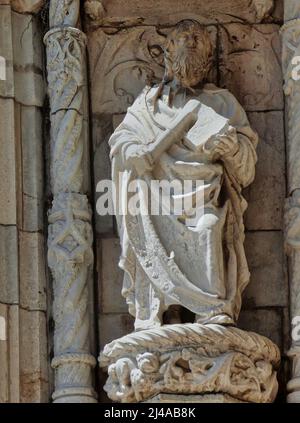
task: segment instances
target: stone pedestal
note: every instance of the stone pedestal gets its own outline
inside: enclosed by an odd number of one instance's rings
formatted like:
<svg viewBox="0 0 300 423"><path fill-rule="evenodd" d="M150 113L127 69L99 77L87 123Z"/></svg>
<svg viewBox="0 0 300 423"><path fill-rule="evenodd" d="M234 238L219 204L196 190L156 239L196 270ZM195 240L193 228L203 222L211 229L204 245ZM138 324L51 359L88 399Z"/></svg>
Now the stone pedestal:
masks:
<svg viewBox="0 0 300 423"><path fill-rule="evenodd" d="M234 327L227 327L218 325L184 324L176 324L159 327L155 329L136 332L114 341L105 347L99 358L100 366L108 369L108 379L104 388L113 401L126 403L135 402L185 402L243 402L264 403L273 402L276 396L278 387L276 373L280 360L280 353L277 347L268 339L254 333L243 331Z"/></svg>
<svg viewBox="0 0 300 423"><path fill-rule="evenodd" d="M181 404L190 403L190 404L195 403L247 403L244 401L240 401L227 394L218 394L196 395L180 395L164 394L160 394L144 402L147 403L166 403L170 404L171 403L177 403Z"/></svg>

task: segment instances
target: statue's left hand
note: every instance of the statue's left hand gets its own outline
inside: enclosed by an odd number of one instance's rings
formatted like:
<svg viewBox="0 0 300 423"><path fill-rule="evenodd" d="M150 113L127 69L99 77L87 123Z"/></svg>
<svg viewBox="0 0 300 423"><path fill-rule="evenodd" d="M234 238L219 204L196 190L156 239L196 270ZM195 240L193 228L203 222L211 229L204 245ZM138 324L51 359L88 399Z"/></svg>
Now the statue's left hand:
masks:
<svg viewBox="0 0 300 423"><path fill-rule="evenodd" d="M153 161L151 156L149 153L145 152L141 149L141 150L136 152L135 154L130 154L132 155L128 158L127 159L127 166L132 169L136 169L135 170L139 176L141 176L146 173L152 170L153 165Z"/></svg>
<svg viewBox="0 0 300 423"><path fill-rule="evenodd" d="M235 128L231 127L228 132L224 135L220 135L216 137L215 144L215 148L213 149L213 153L221 158L223 158L227 156L228 155L234 155L238 150L238 140L237 133Z"/></svg>

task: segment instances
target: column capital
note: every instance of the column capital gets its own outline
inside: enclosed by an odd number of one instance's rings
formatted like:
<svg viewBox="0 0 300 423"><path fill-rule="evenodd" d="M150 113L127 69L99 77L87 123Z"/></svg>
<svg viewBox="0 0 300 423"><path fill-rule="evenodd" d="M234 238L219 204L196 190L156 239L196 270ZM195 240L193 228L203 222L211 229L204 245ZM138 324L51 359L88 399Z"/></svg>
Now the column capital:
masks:
<svg viewBox="0 0 300 423"><path fill-rule="evenodd" d="M46 45L50 38L54 36L62 36L60 37L73 36L79 38L86 44L87 38L84 32L77 28L69 26L60 26L52 28L45 34L45 35L43 40Z"/></svg>

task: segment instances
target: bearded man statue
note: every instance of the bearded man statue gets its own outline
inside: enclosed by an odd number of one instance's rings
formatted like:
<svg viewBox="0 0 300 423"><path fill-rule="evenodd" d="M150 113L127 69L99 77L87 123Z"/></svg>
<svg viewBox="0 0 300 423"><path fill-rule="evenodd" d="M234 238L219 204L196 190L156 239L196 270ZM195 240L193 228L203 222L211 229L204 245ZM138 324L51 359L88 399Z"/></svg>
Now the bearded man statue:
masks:
<svg viewBox="0 0 300 423"><path fill-rule="evenodd" d="M202 194L204 199L203 212L194 225L190 226L184 209L181 217L172 213L168 215L132 215L120 212L130 200L130 193L127 197L117 194L115 204L122 249L120 266L125 272L123 292L135 321L135 330L154 328L162 324L164 314L166 323L181 323L183 308L195 314L195 322L234 325L241 309L241 295L250 278L243 245L244 237L243 214L247 205L240 192L253 181L255 171L257 136L250 126L245 112L233 95L227 90L205 82L212 65L213 48L207 30L195 21L186 20L179 23L167 38L165 48L165 76L160 86L146 87L129 109L125 118L109 140L115 186L125 193L131 180L138 178L146 183L151 191L151 181L203 181ZM206 108L206 118L213 121L220 117L228 122L227 130L220 134L216 128L214 137L210 137L209 142L194 148L187 139L181 124L184 119L186 106L196 104ZM200 127L199 133L194 131L194 137L203 138ZM145 199L141 189L139 201L143 203ZM188 194L194 197L198 188ZM199 111L200 126L202 116Z"/></svg>
<svg viewBox="0 0 300 423"><path fill-rule="evenodd" d="M272 342L257 334L241 330L235 327L241 306L241 295L250 278L243 245L244 241L243 215L247 205L240 191L253 181L256 159L257 134L250 128L246 114L234 96L227 91L205 82L212 63L213 50L207 30L196 22L188 20L180 22L167 38L165 49L165 76L160 86L146 87L129 109L125 118L110 139L113 179L116 187L115 206L122 249L120 265L125 272L123 292L135 321L135 331L106 345L99 358L100 365L108 370L108 378L104 387L112 401L123 402L271 402L275 399L278 387L276 373L280 359L280 352ZM168 213L152 213L152 207L159 197L153 183L171 182L175 180L183 184L190 180L189 190L179 194L168 191L177 201L187 197L192 201L179 211L171 207ZM140 213L131 213L128 207L133 199L140 205ZM138 190L130 190L130 184L136 179ZM198 193L204 202L197 203ZM162 187L162 197L167 196Z"/></svg>

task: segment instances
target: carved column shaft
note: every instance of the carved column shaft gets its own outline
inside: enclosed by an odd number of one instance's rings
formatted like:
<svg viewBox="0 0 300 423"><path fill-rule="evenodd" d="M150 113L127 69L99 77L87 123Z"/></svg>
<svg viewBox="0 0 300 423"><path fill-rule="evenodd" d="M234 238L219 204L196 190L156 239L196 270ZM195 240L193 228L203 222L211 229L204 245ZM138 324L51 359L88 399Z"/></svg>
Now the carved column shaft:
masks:
<svg viewBox="0 0 300 423"><path fill-rule="evenodd" d="M95 359L90 353L91 326L89 310L89 296L88 279L93 262L91 213L87 197L83 192L83 167L84 135L84 96L86 87L85 74L85 35L76 26L79 19L80 0L51 0L50 5L50 29L45 37L49 92L51 112L51 185L53 196L53 204L49 216L48 261L54 280L54 301L53 312L55 325L54 340L54 358L51 365L55 370L55 391L53 395L54 402L95 402L95 393L92 387L92 370L96 363Z"/></svg>
<svg viewBox="0 0 300 423"><path fill-rule="evenodd" d="M284 89L286 97L287 137L288 165L287 169L288 175L288 188L285 218L286 242L287 253L289 254L291 313L292 345L289 353L292 363L292 379L288 384L288 402L300 402L300 341L294 336L295 323L300 314L300 200L300 93L300 82L295 76L295 66L299 64L300 50L300 4L299 0L285 0L285 23L282 29L283 51L283 69L285 82Z"/></svg>

